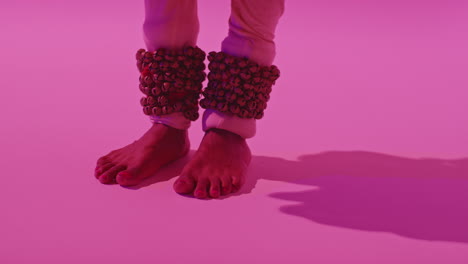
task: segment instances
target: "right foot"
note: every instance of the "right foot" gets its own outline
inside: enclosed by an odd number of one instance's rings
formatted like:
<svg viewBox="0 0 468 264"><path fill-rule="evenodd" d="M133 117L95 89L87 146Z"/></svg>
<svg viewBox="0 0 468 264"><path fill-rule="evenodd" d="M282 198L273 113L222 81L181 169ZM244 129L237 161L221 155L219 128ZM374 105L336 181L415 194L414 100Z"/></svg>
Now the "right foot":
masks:
<svg viewBox="0 0 468 264"><path fill-rule="evenodd" d="M185 166L179 178L175 181L174 186L175 191L180 194L188 194L192 193L195 197L200 199L211 198L216 198L236 192L240 189L245 181L247 169L251 161L251 151L245 139L234 133L225 130L212 128L208 130L203 138L199 148L192 159Z"/></svg>
<svg viewBox="0 0 468 264"><path fill-rule="evenodd" d="M95 172L95 176L101 183L106 184L117 183L123 186L129 186L136 185L145 179L153 175L160 167L184 156L190 151L190 145L187 130L180 130L161 124L155 123L141 138L122 148L112 151L108 154L98 159Z"/></svg>

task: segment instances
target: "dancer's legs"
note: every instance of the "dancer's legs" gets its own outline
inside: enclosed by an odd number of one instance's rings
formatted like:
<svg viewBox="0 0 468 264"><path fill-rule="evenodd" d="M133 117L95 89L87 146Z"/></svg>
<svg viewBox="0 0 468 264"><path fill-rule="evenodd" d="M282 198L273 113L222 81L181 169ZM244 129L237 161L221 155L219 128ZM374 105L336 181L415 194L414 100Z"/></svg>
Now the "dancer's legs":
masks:
<svg viewBox="0 0 468 264"><path fill-rule="evenodd" d="M245 139L255 136L256 124L256 119L241 118L237 116L208 108L204 113L203 120L203 130L206 132L198 150L192 160L187 164L178 180L173 184L177 193L194 193L196 198L216 197L237 191L243 184L245 180L245 174L251 159L251 153ZM263 66L270 66L274 60L275 54L274 33L278 22L284 11L284 0L231 0L231 16L229 20L229 34L222 44L222 51L233 56L245 57Z"/></svg>
<svg viewBox="0 0 468 264"><path fill-rule="evenodd" d="M229 21L229 31L228 35L224 40L222 44L222 51L235 56L243 57L245 56L261 65L268 66L273 63L276 53L276 49L274 41L276 28L280 18L284 12L284 0L232 0L231 5L231 15Z"/></svg>
<svg viewBox="0 0 468 264"><path fill-rule="evenodd" d="M229 33L222 43L221 50L231 55L241 57L246 57L264 66L269 66L273 63L276 53L276 48L274 40L276 27L280 18L284 12L284 0L231 0L231 15L229 21ZM206 109L203 115L203 130L206 131L213 127L227 130L246 138L254 137L256 133L256 120L241 118L210 109Z"/></svg>
<svg viewBox="0 0 468 264"><path fill-rule="evenodd" d="M195 46L196 44L199 32L199 23L197 11L197 0L145 0L145 20L143 26L144 40L148 51L154 51L160 48L179 49L185 46L183 45ZM184 117L181 112L176 112L171 114L159 116L151 115L150 118L153 123L161 123L179 129L188 129L191 124L190 120Z"/></svg>
<svg viewBox="0 0 468 264"><path fill-rule="evenodd" d="M134 142L122 148L112 151L98 160L95 175L102 183L112 183L116 182L122 185L135 185L153 174L162 166L185 155L190 149L187 132L191 122L179 112L175 112L169 115L151 116L153 124L144 135ZM186 45L194 46L196 42L199 28L197 13L197 0L145 0L145 20L143 26L144 41L148 51L152 52L159 48L178 49ZM137 87L135 92L139 92Z"/></svg>
<svg viewBox="0 0 468 264"><path fill-rule="evenodd" d="M197 41L199 30L199 23L197 11L197 0L145 0L145 19L143 26L144 40L148 51L154 51L160 47L171 48L181 48L185 45L195 46Z"/></svg>

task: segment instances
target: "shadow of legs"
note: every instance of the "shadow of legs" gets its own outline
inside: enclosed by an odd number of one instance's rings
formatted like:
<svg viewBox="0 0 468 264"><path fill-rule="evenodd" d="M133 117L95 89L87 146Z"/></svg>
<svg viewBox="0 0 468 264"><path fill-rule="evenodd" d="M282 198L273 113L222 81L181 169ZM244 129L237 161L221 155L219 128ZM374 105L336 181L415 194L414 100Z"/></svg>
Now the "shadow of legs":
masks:
<svg viewBox="0 0 468 264"><path fill-rule="evenodd" d="M298 161L289 161L277 158L255 157L253 161L250 176L256 175L260 177L250 177L244 192L250 192L258 178L313 186L310 191L271 194L272 197L298 202L296 205L284 206L280 208L281 212L306 218L312 221L324 224L369 231L391 232L400 235L417 239L461 242L468 243L468 191L468 159L451 160L433 159L412 159L377 153L360 151L344 152L335 151L301 156Z"/></svg>

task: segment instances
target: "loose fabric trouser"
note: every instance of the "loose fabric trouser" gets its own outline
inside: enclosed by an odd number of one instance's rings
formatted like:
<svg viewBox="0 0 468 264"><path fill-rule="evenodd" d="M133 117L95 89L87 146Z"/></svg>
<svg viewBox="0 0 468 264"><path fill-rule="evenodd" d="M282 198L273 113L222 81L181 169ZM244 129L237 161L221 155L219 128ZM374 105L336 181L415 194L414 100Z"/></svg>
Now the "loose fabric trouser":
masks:
<svg viewBox="0 0 468 264"><path fill-rule="evenodd" d="M228 35L221 44L221 51L234 56L246 57L264 66L272 65L276 52L274 40L277 23L284 12L284 0L231 0L231 14L229 20L229 31ZM181 48L185 45L196 46L200 26L197 11L197 0L145 0L145 20L143 26L144 40L148 51L152 52L159 48ZM241 118L231 114L223 113L213 109L205 109L202 118L202 125L203 131L213 128L223 129L237 134L244 138L254 137L256 133L256 119ZM152 122L165 124L178 129L186 129L190 127L191 121L185 118L181 112L176 112L171 114L159 116L150 115Z"/></svg>

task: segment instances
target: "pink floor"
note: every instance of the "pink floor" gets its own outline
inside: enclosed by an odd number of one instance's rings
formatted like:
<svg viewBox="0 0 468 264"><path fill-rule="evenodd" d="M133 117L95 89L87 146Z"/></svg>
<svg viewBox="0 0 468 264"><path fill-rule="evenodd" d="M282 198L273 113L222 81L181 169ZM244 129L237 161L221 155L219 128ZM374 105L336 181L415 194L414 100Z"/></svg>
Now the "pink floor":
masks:
<svg viewBox="0 0 468 264"><path fill-rule="evenodd" d="M220 200L198 200L178 195L172 191L172 184L187 159L175 162L136 189L102 185L92 176L96 158L138 138L150 125L139 105L138 75L133 54L142 46L143 1L31 1L7 1L0 2L0 99L2 186L0 193L0 263L139 263L357 263L361 264L468 263L468 5L466 1L370 0L287 0L286 12L277 31L277 63L283 74L274 89L265 117L258 124L258 135L249 141L254 155L247 183L239 194ZM207 50L218 50L227 30L229 0L199 0L201 27L199 46ZM203 135L200 120L191 127L192 153L197 147Z"/></svg>

